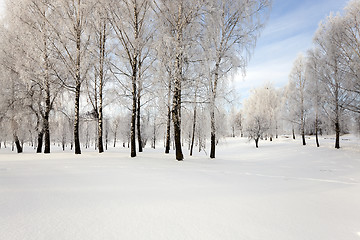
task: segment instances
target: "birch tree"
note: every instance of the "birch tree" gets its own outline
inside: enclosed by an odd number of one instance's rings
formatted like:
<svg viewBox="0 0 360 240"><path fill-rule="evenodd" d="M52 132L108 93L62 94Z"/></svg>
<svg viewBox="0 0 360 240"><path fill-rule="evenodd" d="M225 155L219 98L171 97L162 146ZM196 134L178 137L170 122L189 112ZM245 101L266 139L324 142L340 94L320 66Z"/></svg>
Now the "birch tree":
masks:
<svg viewBox="0 0 360 240"><path fill-rule="evenodd" d="M75 154L81 154L81 150L79 133L80 117L80 97L82 84L88 76L88 73L91 65L89 55L89 46L91 38L91 34L89 30L89 19L94 7L93 1L75 0L77 1L63 0L57 0L51 2L49 6L53 12L56 22L47 21L54 36L50 44L53 49L55 56L58 60L58 66L54 71L59 82L69 90L75 94L74 105L74 138Z"/></svg>
<svg viewBox="0 0 360 240"><path fill-rule="evenodd" d="M306 60L303 54L299 54L297 58L294 62L293 67L289 76L289 96L291 104L292 114L296 115L295 123L299 125L302 138L302 144L306 146L305 133L305 127L306 119L308 111L308 100L306 95L307 87L306 64Z"/></svg>
<svg viewBox="0 0 360 240"><path fill-rule="evenodd" d="M335 148L340 148L340 139L341 125L340 127L341 120L344 114L344 107L349 99L348 93L345 89L346 79L346 75L344 71L342 71L343 62L341 60L340 50L335 44L342 36L339 23L340 23L340 16L334 16L330 15L325 22L321 23L314 37L315 46L319 52L319 57L317 61L320 65L318 74L323 87L325 105L323 109L328 117L332 122L336 136L335 139Z"/></svg>
<svg viewBox="0 0 360 240"><path fill-rule="evenodd" d="M111 24L114 30L117 40L121 46L121 48L117 54L120 58L120 60L125 60L124 66L119 63L112 64L114 74L124 88L130 92L132 102L131 113L131 128L130 133L131 157L136 157L136 125L137 115L140 111L140 106L139 83L146 67L144 62L150 52L149 45L151 38L150 15L150 0L123 0L121 1L113 1L109 7L110 11ZM122 77L129 79L131 84L124 84ZM139 145L141 144L141 140L139 137Z"/></svg>
<svg viewBox="0 0 360 240"><path fill-rule="evenodd" d="M332 38L333 41L339 52L342 64L341 70L345 72L345 76L346 80L342 87L348 92L348 101L342 106L346 109L356 113L360 113L360 40L359 42L360 34L360 21L359 17L360 13L360 2L355 0L351 0L347 5L343 16L339 17L338 22L337 31L340 31L336 38Z"/></svg>
<svg viewBox="0 0 360 240"><path fill-rule="evenodd" d="M92 42L93 43L91 56L92 55L94 59L93 74L92 80L88 79L88 95L93 108L94 117L97 121L97 144L99 153L104 152L103 141L103 135L104 131L103 122L104 95L105 91L105 86L107 79L107 74L109 66L109 58L110 52L108 49L108 40L110 33L110 26L108 15L105 6L99 2L97 2L94 9L94 13L91 19L91 28L94 33L94 38Z"/></svg>
<svg viewBox="0 0 360 240"><path fill-rule="evenodd" d="M264 137L267 133L270 128L270 121L268 111L269 107L266 100L266 92L267 90L265 85L264 87L257 88L252 90L251 94L248 99L244 103L243 112L245 116L245 120L244 127L247 134L249 138L254 140L257 149L259 145L259 139Z"/></svg>
<svg viewBox="0 0 360 240"><path fill-rule="evenodd" d="M172 87L172 93L173 97L172 104L172 117L174 129L175 153L177 161L182 161L184 158L181 145L181 113L182 93L183 85L185 80L184 75L184 65L189 51L195 42L191 41L196 37L196 23L198 22L203 2L202 0L194 0L196 1L184 0L175 1L167 0L154 1L154 9L157 15L159 23L161 26L160 34L163 34L173 45L174 57L173 61L174 65Z"/></svg>
<svg viewBox="0 0 360 240"><path fill-rule="evenodd" d="M221 81L225 80L229 77L228 73L239 68L245 70L249 57L256 43L256 40L267 18L271 4L271 0L226 0L224 1L210 0L207 7L207 13L204 18L205 30L205 34L203 44L204 49L208 54L206 58L206 66L208 69L208 82L210 110L211 132L211 143L210 158L215 158L216 134L216 127L215 117L216 101L219 96L218 87Z"/></svg>

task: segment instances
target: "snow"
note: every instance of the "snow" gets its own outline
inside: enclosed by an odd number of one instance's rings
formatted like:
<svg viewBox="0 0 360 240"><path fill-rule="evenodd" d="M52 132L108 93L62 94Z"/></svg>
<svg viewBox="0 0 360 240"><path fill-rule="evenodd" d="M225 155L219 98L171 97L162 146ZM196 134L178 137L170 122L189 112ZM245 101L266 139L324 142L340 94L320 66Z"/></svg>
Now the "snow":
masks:
<svg viewBox="0 0 360 240"><path fill-rule="evenodd" d="M193 157L185 156L185 161L177 162L172 155L164 155L162 147L155 150L147 148L136 158L130 159L128 149L117 148L100 155L92 150L85 151L80 156L58 150L49 155L30 153L33 149L25 148L25 154L16 154L4 149L0 149L0 239L12 240L73 239L154 239L158 240L165 239L235 239L258 240L268 239L285 240L353 240L360 240L360 162L359 141L354 137L342 141L343 148L337 150L332 148L333 139L321 139L322 148L315 148L313 139L308 140L308 146L301 146L300 141L282 137L271 142L261 141L257 150L253 143L241 138L229 138L222 141L218 147L216 160L211 160L202 152Z"/></svg>

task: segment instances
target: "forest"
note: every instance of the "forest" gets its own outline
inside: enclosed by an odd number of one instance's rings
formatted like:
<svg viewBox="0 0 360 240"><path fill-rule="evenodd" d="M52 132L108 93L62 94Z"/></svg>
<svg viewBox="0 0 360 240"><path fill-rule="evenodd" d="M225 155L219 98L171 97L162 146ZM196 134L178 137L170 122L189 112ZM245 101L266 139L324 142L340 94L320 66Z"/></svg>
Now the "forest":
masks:
<svg viewBox="0 0 360 240"><path fill-rule="evenodd" d="M180 161L184 159L184 149L188 149L191 157L193 151L204 151L209 144L209 158L215 158L216 146L220 138L240 136L253 139L257 148L261 139L270 141L282 134L294 138L300 134L302 145L306 144L306 135L315 135L317 146L321 145L318 136L335 134L335 148L340 148L340 134L359 133L360 129L360 12L360 2L356 0L350 1L342 13L329 15L319 26L314 36L313 47L296 58L286 86L277 88L270 82L260 87L253 89L248 99L241 101L239 94L234 89L234 75L246 76L246 68L256 47L256 42L265 26L271 10L271 0L236 1L232 0L119 0L29 0L13 1L7 0L6 15L1 19L0 34L1 43L0 50L0 147L11 147L19 153L23 151L24 144L29 144L38 153L50 153L53 144L81 155L81 148L94 148L100 153L111 147L128 147L132 158L147 147L158 147L161 142L167 154L172 147L175 151L175 158Z"/></svg>

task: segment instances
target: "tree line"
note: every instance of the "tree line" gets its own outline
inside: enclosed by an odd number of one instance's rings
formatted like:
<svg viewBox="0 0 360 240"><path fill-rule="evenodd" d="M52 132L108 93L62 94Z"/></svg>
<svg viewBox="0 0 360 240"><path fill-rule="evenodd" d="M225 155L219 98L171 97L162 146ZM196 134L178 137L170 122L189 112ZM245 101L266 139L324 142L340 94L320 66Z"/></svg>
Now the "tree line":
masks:
<svg viewBox="0 0 360 240"><path fill-rule="evenodd" d="M205 144L206 138L210 135L210 157L215 159L215 146L224 128L224 102L230 101L231 91L229 80L231 74L239 70L245 71L252 50L270 12L271 0L125 0L23 0L15 2L8 0L5 17L1 20L0 33L1 42L0 53L1 82L0 121L2 132L0 142L12 141L18 152L22 152L22 143L31 142L38 152L51 153L51 142L56 142L64 148L69 144L76 154L81 154L81 142L89 148L91 141L101 154L107 147L111 132L115 147L119 131L124 145L129 144L131 158L142 152L147 141L151 140L153 147L163 131L165 152L169 153L171 143L174 143L176 160L183 160L184 139L188 139L190 151L194 148L195 136L200 150Z"/></svg>
<svg viewBox="0 0 360 240"><path fill-rule="evenodd" d="M283 89L275 89L271 84L267 84L254 90L249 98L244 102L245 127L249 136L254 139L257 147L259 139L269 136L270 140L273 136L277 135L279 127L284 128L282 120L288 124L287 128L291 128L295 140L295 131L300 133L302 144L306 145L306 134L314 135L317 147L321 146L318 135L324 133L330 134L335 133L335 148L340 149L340 134L348 133L352 130L359 131L360 127L360 28L360 1L354 0L348 3L342 14L330 14L325 20L321 22L313 38L313 46L305 53L299 54L293 64L288 83Z"/></svg>

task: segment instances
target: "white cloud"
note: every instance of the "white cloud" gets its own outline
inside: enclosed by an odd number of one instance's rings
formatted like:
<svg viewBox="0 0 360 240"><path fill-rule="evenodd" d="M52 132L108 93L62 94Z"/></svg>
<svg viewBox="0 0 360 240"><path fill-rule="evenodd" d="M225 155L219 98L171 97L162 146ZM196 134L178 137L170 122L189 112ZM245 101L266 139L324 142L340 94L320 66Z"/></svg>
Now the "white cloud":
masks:
<svg viewBox="0 0 360 240"><path fill-rule="evenodd" d="M341 11L346 3L338 0L306 0L302 2L285 0L274 0L273 13L261 37L259 38L258 45L247 69L247 73L244 80L240 74L234 78L234 86L237 90L243 99L249 95L249 91L254 88L262 85L268 82L272 82L275 86L280 87L284 86L288 80L288 76L291 70L293 62L300 52L304 52L311 47L313 35L318 27L319 22L325 18L332 11Z"/></svg>

